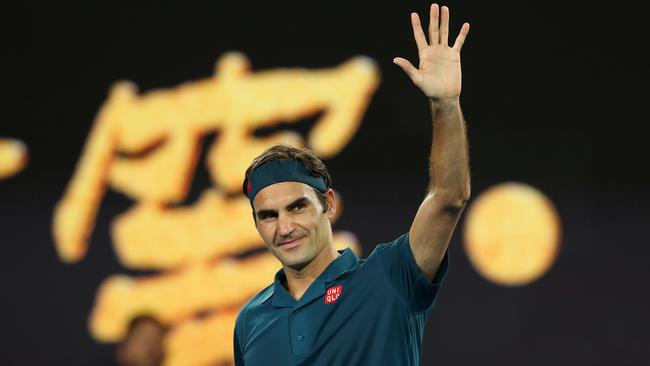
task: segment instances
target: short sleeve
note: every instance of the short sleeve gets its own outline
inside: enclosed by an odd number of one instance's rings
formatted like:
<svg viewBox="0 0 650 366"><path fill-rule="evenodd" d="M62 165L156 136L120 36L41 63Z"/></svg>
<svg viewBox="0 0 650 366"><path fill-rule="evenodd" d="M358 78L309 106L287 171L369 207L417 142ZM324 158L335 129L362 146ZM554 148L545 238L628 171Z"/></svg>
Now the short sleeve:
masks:
<svg viewBox="0 0 650 366"><path fill-rule="evenodd" d="M448 252L446 252L440 264L438 271L431 283L418 266L413 255L408 238L408 233L406 233L393 241L388 243L380 244L375 250L388 280L397 294L409 307L412 312L417 312L425 310L432 306L435 302L439 290L447 274L448 268Z"/></svg>

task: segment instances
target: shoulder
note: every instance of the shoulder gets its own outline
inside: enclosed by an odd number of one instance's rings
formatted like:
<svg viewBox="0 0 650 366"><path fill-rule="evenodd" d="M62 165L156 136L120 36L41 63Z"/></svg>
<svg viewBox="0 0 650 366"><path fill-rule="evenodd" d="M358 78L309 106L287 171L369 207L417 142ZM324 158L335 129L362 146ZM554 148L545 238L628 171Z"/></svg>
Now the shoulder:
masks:
<svg viewBox="0 0 650 366"><path fill-rule="evenodd" d="M268 286L261 290L255 295L245 303L242 309L245 308L251 309L256 308L260 306L273 294L274 284L272 283L268 285Z"/></svg>
<svg viewBox="0 0 650 366"><path fill-rule="evenodd" d="M240 309L237 317L235 327L241 331L245 330L246 324L247 315L260 309L273 293L273 283L272 283L260 291L246 302Z"/></svg>
<svg viewBox="0 0 650 366"><path fill-rule="evenodd" d="M417 264L410 245L408 232L389 242L378 244L368 258L378 262L386 279L390 284L395 293L400 297L412 312L419 312L425 310L431 306L435 300L441 285L446 276L448 264L447 253L445 255L438 271L433 281L429 281Z"/></svg>
<svg viewBox="0 0 650 366"><path fill-rule="evenodd" d="M409 258L410 246L407 232L390 241L377 244L367 258L367 261L379 267L381 271L390 276L396 269L401 268L407 269L410 264Z"/></svg>
<svg viewBox="0 0 650 366"><path fill-rule="evenodd" d="M378 256L381 258L388 256L393 256L397 255L401 251L410 250L409 238L408 237L408 231L395 239L391 241L381 243L376 246L368 257L369 260L372 257Z"/></svg>

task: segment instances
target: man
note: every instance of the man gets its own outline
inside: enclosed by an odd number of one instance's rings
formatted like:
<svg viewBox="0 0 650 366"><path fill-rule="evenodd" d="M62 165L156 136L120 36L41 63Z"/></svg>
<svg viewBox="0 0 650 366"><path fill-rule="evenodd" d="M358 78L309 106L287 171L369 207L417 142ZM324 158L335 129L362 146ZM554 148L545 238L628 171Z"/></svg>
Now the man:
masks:
<svg viewBox="0 0 650 366"><path fill-rule="evenodd" d="M161 366L164 358L163 341L168 329L154 317L147 315L137 317L130 322L126 338L116 349L116 360L118 366Z"/></svg>
<svg viewBox="0 0 650 366"><path fill-rule="evenodd" d="M410 14L420 60L419 69L403 58L395 58L394 63L400 66L429 99L433 118L433 145L430 157L430 186L409 231L392 242L378 245L366 259L358 259L350 249L340 251L334 250L330 220L337 213L330 177L323 163L306 149L297 149L282 145L273 147L256 158L247 170L243 188L252 205L256 228L270 251L283 264L273 284L261 291L243 306L236 321L234 340L235 364L239 366L274 365L418 365L423 329L447 270L447 246L470 194L468 155L464 124L459 101L461 89L460 50L469 30L469 24L464 24L452 47L448 47L449 9L433 4L430 10L429 43L426 39L417 14Z"/></svg>

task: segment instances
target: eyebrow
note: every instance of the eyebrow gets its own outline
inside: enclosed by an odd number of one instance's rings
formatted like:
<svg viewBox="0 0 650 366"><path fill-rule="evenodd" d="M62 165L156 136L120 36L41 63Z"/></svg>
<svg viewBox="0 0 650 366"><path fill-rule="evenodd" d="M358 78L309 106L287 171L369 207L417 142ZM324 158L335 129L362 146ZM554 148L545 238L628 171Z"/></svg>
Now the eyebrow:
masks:
<svg viewBox="0 0 650 366"><path fill-rule="evenodd" d="M306 206L309 202L308 198L302 197L298 199L297 199L288 205L286 207L287 210L290 210L296 207L301 206Z"/></svg>
<svg viewBox="0 0 650 366"><path fill-rule="evenodd" d="M309 201L306 197L302 197L297 199L285 206L285 210L289 211L299 206L306 206L309 202ZM277 211L275 210L259 210L256 215L259 219L263 219L267 217L276 216L277 216Z"/></svg>

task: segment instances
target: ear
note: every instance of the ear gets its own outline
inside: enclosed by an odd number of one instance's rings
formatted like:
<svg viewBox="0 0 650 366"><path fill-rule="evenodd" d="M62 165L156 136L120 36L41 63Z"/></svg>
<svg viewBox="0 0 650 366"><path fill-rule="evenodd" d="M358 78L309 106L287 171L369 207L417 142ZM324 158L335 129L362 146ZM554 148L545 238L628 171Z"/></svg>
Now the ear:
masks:
<svg viewBox="0 0 650 366"><path fill-rule="evenodd" d="M327 215L330 221L333 221L336 217L337 208L336 201L335 193L333 189L329 188L327 192L325 194L327 201L328 204Z"/></svg>

